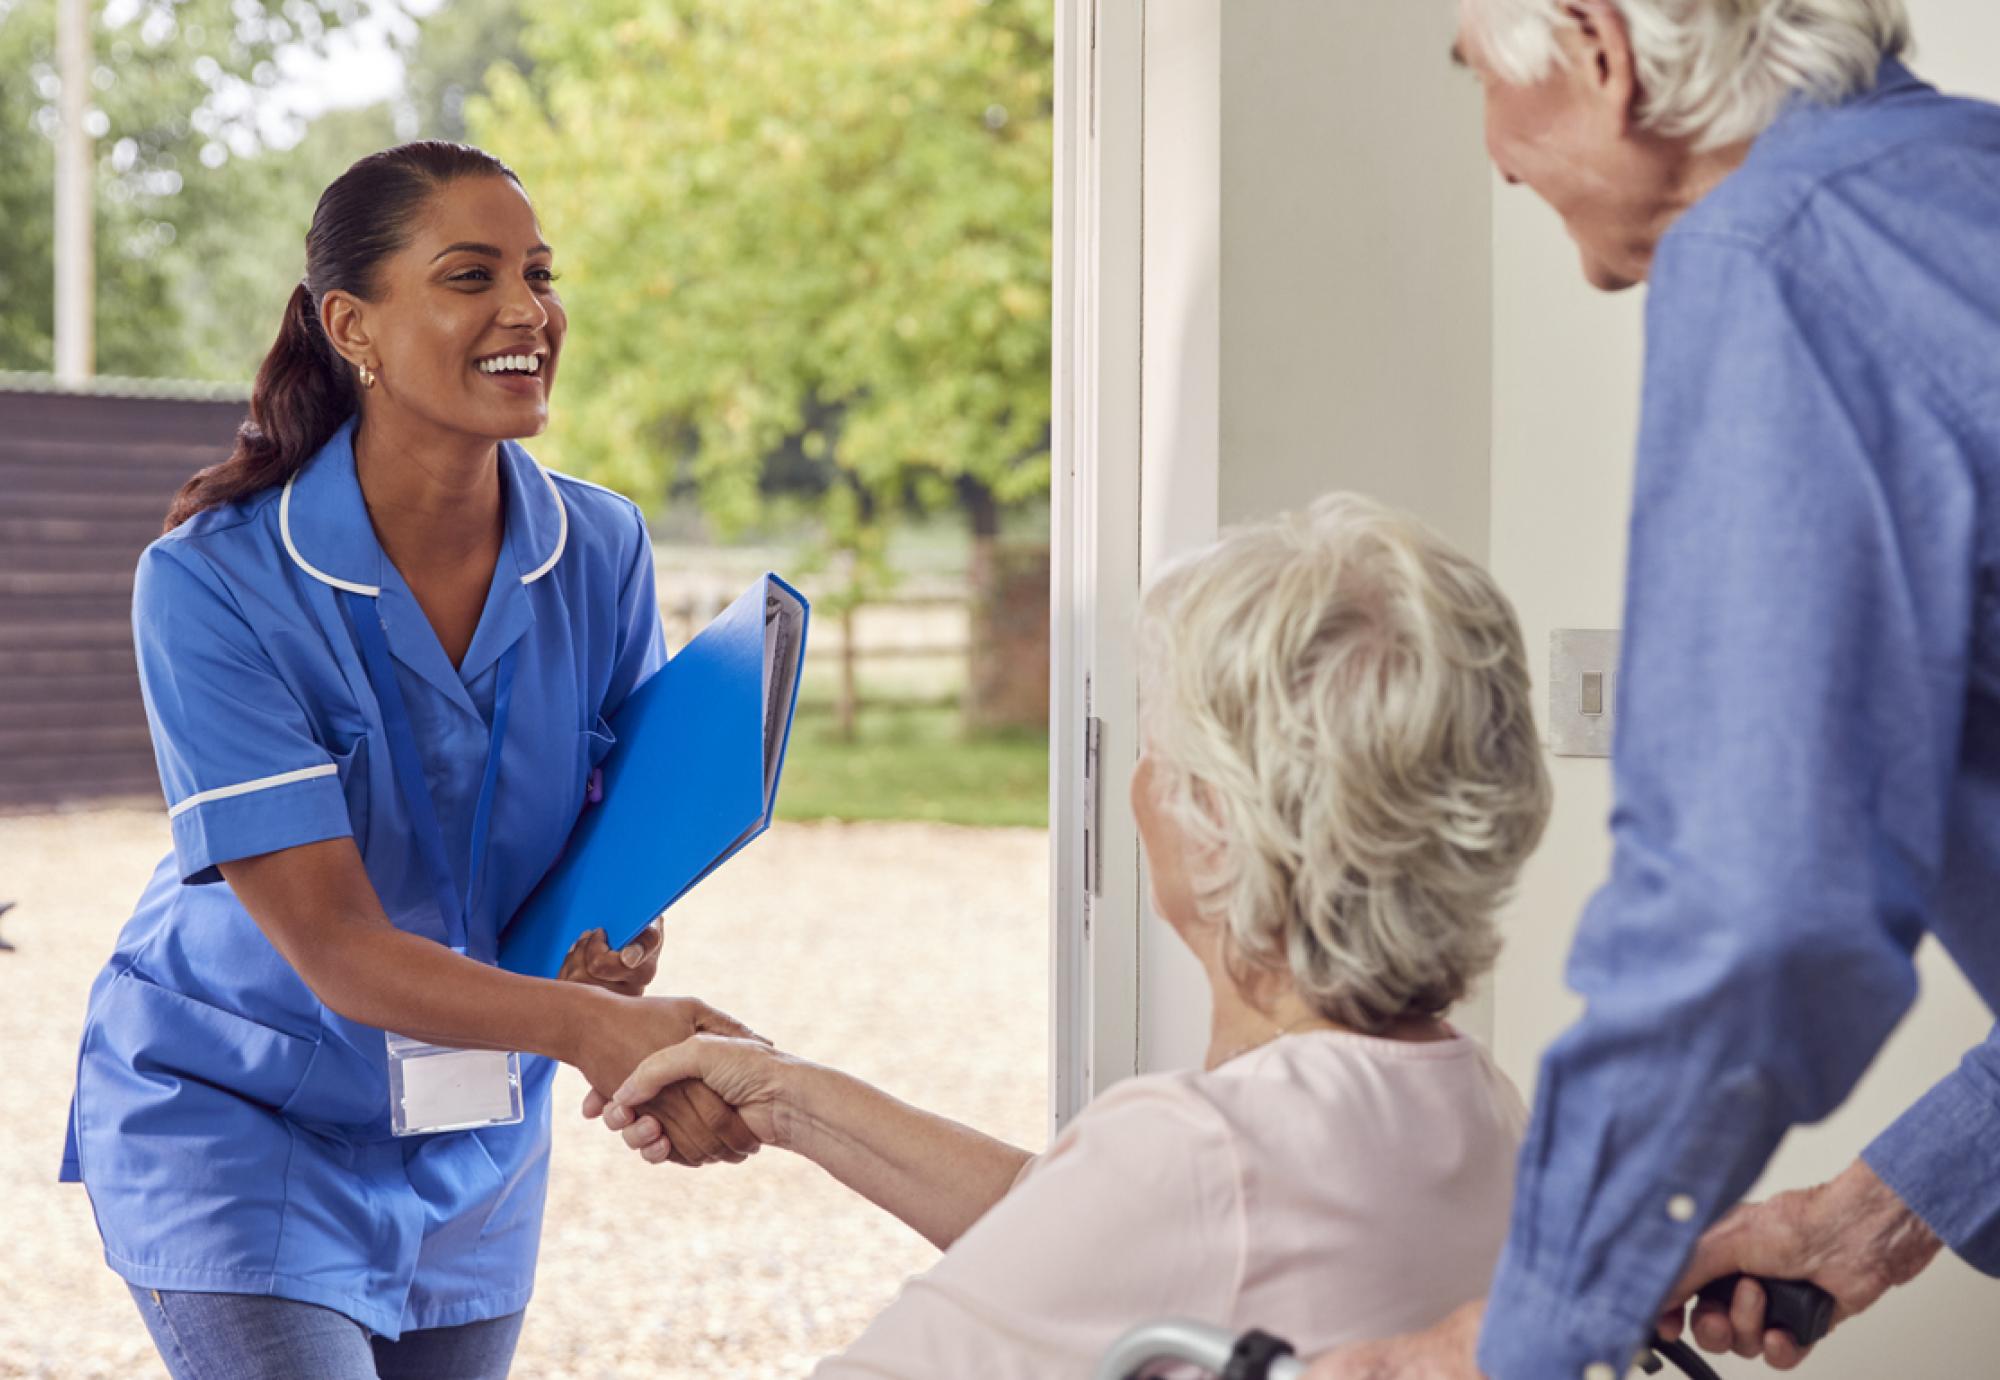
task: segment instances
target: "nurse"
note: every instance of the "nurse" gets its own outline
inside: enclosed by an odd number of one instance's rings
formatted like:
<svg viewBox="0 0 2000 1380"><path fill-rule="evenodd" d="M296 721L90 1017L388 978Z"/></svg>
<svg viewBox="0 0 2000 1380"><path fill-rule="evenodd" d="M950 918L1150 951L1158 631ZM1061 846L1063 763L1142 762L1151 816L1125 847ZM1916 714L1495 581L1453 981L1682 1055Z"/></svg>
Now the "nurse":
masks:
<svg viewBox="0 0 2000 1380"><path fill-rule="evenodd" d="M615 955L596 937L550 982L492 967L501 928L559 852L612 738L606 718L665 658L646 531L636 507L608 491L544 470L512 439L541 433L567 325L548 248L518 180L491 155L455 144L414 143L363 158L323 193L307 237L307 269L264 365L232 456L187 482L136 574L134 638L174 842L91 991L63 1177L86 1183L111 1266L128 1284L175 1380L369 1380L505 1376L531 1290L546 1187L553 1060L568 1062L608 1093L652 1050L698 1032L742 1029L696 1000L640 997L657 961L658 933ZM689 1162L742 1158L757 1141L724 1104L699 1092L666 1108ZM413 1125L391 1125L390 1050L412 1045L495 1052L447 1056L462 1105L418 1104L427 1062L398 1064Z"/></svg>

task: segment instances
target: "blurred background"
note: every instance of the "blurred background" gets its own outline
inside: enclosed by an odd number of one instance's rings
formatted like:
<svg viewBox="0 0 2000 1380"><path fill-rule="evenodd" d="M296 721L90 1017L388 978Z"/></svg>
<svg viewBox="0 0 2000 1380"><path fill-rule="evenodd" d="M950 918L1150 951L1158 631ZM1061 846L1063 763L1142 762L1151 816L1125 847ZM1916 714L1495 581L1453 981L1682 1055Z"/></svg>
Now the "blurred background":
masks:
<svg viewBox="0 0 2000 1380"><path fill-rule="evenodd" d="M1038 1149L1046 1116L1048 529L1054 12L1049 0L570 0L0 0L0 789L0 1040L16 1071L0 1088L0 1265L13 1284L0 1320L0 1376L155 1375L137 1317L99 1258L83 1191L52 1184L85 990L168 839L130 650L130 571L182 479L225 454L303 261L302 240L320 190L359 155L419 136L477 142L518 171L555 249L571 326L550 432L530 445L539 460L624 491L650 515L670 645L679 646L765 568L787 574L815 604L807 677L776 830L675 914L665 985L704 996L792 1046ZM798 1166L757 1161L735 1177L647 1175L558 1112L557 1211L520 1375L791 1375L845 1342L929 1249Z"/></svg>

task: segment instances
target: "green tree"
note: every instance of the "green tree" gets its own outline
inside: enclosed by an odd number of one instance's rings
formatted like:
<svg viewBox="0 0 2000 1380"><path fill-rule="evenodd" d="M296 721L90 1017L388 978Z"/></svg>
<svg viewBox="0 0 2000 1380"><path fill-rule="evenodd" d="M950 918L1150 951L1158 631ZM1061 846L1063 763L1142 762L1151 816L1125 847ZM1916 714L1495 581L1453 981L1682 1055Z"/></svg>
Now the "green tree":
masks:
<svg viewBox="0 0 2000 1380"><path fill-rule="evenodd" d="M404 137L464 138L463 101L496 59L521 68L519 0L458 0L402 30L407 89L391 104L329 111L308 122L285 108L280 53L317 54L335 31L369 13L393 18L396 6L355 0L112 0L97 6L93 100L99 125L96 201L97 365L103 373L242 381L249 379L272 340L282 308L303 267L303 238L320 190L355 159ZM47 370L53 357L53 142L59 86L54 66L54 0L0 1L0 223L9 233L9 253L0 263L0 369Z"/></svg>
<svg viewBox="0 0 2000 1380"><path fill-rule="evenodd" d="M175 228L175 239L159 256L159 268L170 286L172 352L149 372L192 378L248 382L273 342L284 307L304 270L304 237L321 190L355 159L397 141L392 109L387 104L329 111L315 119L296 145L239 156L190 178L179 198L161 212Z"/></svg>
<svg viewBox="0 0 2000 1380"><path fill-rule="evenodd" d="M725 532L759 517L771 457L799 453L832 475L820 508L832 541L869 570L882 517L908 505L963 505L982 540L995 533L999 507L1047 490L1050 353L1053 19L1050 0L649 0L579 0L533 11L524 42L533 72L496 69L472 111L472 131L520 171L559 250L572 325L553 453L567 465L641 493L662 494L685 476Z"/></svg>
<svg viewBox="0 0 2000 1380"><path fill-rule="evenodd" d="M407 138L465 139L463 102L495 60L521 62L519 0L456 0L415 23L399 47L406 74L402 93L383 104L327 111L299 129L286 131L287 144L265 147L196 171L166 213L178 231L172 249L161 256L172 283L178 365L188 378L249 379L274 338L282 309L303 270L303 240L320 192L356 159Z"/></svg>
<svg viewBox="0 0 2000 1380"><path fill-rule="evenodd" d="M97 363L103 373L244 377L245 353L214 348L213 337L243 335L241 323L203 327L198 320L256 309L265 345L281 303L239 291L246 276L294 274L274 252L270 173L297 166L260 160L271 145L288 145L302 132L270 99L282 79L277 55L288 48L318 49L335 30L363 15L361 0L117 0L96 7L91 112L98 156L96 193ZM0 114L9 137L0 140L0 206L10 237L9 261L0 271L0 368L46 369L52 359L53 147L60 87L54 65L54 0L0 0ZM184 327L196 317L193 341Z"/></svg>
<svg viewBox="0 0 2000 1380"><path fill-rule="evenodd" d="M533 66L522 45L524 22L520 0L445 0L443 6L422 18L405 50L406 76L404 93L396 104L398 125L405 137L439 138L463 142L470 137L465 104L481 91L487 72L497 64L522 72Z"/></svg>
<svg viewBox="0 0 2000 1380"><path fill-rule="evenodd" d="M52 360L53 144L36 123L41 110L49 109L56 90L52 68L54 8L43 0L0 0L0 130L0 225L5 228L9 251L0 257L0 369L46 369Z"/></svg>

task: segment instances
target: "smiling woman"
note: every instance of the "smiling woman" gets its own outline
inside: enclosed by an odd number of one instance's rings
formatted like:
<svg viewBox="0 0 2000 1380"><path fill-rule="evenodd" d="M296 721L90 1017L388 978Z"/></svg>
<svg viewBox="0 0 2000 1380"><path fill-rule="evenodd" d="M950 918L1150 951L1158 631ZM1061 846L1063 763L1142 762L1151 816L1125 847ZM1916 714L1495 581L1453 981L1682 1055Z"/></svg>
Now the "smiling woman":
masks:
<svg viewBox="0 0 2000 1380"><path fill-rule="evenodd" d="M321 320L334 350L360 368L363 387L377 386L425 422L461 433L511 437L539 434L548 424L548 397L568 319L554 290L553 251L542 239L532 206L513 175L497 164L489 175L460 178L428 199L404 250L383 262L371 295L335 288L321 297Z"/></svg>
<svg viewBox="0 0 2000 1380"><path fill-rule="evenodd" d="M250 413L229 459L190 478L169 509L166 526L288 480L360 405L360 391L376 387L435 420L469 422L471 431L501 439L539 434L546 427L548 398L566 319L553 286L552 251L542 240L527 196L512 171L493 155L464 145L427 141L382 151L357 163L323 193L307 237L307 271L287 306L277 340L259 371ZM545 359L537 386L496 393L459 380L456 363L476 371L482 361L513 351ZM508 269L529 286L533 303L525 309L517 294L490 291ZM514 249L489 242L498 226L509 230ZM404 312L414 291L423 309Z"/></svg>
<svg viewBox="0 0 2000 1380"><path fill-rule="evenodd" d="M109 1263L126 1282L175 1380L505 1376L532 1285L547 1175L552 1060L572 1063L608 1092L650 1051L701 1030L743 1030L695 1000L643 998L657 965L658 931L616 954L590 935L549 982L492 967L501 930L562 848L609 738L605 720L665 659L646 526L631 502L541 468L516 441L543 430L567 323L532 204L508 168L479 149L421 142L363 158L322 194L306 243L306 263L229 460L190 479L138 569L133 620L141 677L173 840L91 992L64 1173L87 1184ZM745 1157L758 1143L732 1111L704 1090L660 1106L690 1163Z"/></svg>

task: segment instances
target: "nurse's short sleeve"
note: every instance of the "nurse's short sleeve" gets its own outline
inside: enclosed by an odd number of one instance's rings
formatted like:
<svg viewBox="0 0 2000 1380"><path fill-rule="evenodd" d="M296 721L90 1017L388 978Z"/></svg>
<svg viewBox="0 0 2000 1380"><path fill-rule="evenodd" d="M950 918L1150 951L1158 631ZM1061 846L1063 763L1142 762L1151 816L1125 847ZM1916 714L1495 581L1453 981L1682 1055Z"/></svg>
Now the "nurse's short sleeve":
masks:
<svg viewBox="0 0 2000 1380"><path fill-rule="evenodd" d="M314 734L310 720L223 582L199 553L165 540L150 547L140 561L135 586L133 621L141 685L181 877L192 885L220 880L217 864L353 833L337 763Z"/></svg>

